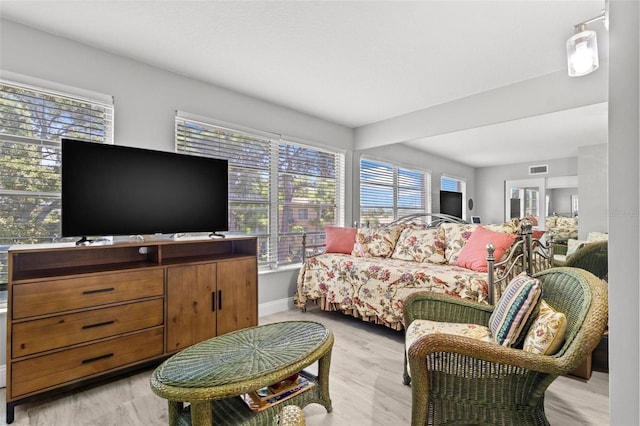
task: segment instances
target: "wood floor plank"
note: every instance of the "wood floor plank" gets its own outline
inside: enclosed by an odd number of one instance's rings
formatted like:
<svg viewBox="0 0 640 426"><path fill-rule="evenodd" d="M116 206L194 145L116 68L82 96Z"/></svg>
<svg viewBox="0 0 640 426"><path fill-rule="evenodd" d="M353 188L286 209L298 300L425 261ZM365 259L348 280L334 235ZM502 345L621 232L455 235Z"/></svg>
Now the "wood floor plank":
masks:
<svg viewBox="0 0 640 426"><path fill-rule="evenodd" d="M261 324L279 321L301 319L321 322L333 330L335 341L331 364L330 389L334 411L328 414L321 406L313 404L304 409L308 426L386 425L393 426L410 424L411 388L402 384L403 334L336 313L329 313L315 309L303 313L297 310L291 310L259 318ZM150 369L121 379L85 388L54 397L16 406L14 426L66 426L70 425L121 426L167 426L167 401L154 395L149 386ZM559 377L549 388L546 395L546 413L551 424L561 426L585 425L600 426L609 424L608 374L595 372L589 381L571 377ZM0 410L0 423L5 424L5 410ZM4 389L0 394L1 403L5 403Z"/></svg>

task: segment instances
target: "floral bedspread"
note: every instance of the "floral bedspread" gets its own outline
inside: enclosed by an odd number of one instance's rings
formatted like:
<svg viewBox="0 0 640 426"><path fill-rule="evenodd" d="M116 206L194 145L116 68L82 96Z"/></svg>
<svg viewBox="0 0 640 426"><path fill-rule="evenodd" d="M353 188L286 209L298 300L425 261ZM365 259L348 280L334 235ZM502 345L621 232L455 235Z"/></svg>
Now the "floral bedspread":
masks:
<svg viewBox="0 0 640 426"><path fill-rule="evenodd" d="M430 291L448 294L475 301L486 302L488 298L488 288L487 273L482 273L451 265L426 263L388 258L358 257L342 254L327 253L310 258L301 268L297 285L297 303L299 308L304 308L308 300L324 300L323 308L327 310L340 310L355 313L364 318L376 316L376 321L388 324L403 323L403 301L410 294L417 291Z"/></svg>

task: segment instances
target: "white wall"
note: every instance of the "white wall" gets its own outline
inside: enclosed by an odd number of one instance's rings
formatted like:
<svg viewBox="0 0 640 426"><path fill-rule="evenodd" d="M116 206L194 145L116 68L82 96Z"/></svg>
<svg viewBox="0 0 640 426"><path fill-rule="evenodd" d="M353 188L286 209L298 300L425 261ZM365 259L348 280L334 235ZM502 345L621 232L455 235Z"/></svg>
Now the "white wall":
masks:
<svg viewBox="0 0 640 426"><path fill-rule="evenodd" d="M170 151L174 150L174 111L179 110L257 129L295 137L329 146L351 149L353 137L352 129L315 118L305 114L143 64L139 62L115 55L66 39L58 37L3 19L0 26L1 67L3 71L10 71L50 81L114 96L115 108L115 144Z"/></svg>
<svg viewBox="0 0 640 426"><path fill-rule="evenodd" d="M607 185L608 167L607 144L599 144L601 145L586 146L579 149L578 165L579 183L578 193L579 193L580 216L579 223L579 239L586 239L589 232L593 231L598 232L608 232L608 199L607 195L608 191Z"/></svg>
<svg viewBox="0 0 640 426"><path fill-rule="evenodd" d="M609 311L610 421L610 425L640 425L640 318L639 314L640 298L640 263L640 148L640 71L640 7L638 3L624 0L610 0L609 107L609 138L608 145L609 173L608 178L609 216Z"/></svg>

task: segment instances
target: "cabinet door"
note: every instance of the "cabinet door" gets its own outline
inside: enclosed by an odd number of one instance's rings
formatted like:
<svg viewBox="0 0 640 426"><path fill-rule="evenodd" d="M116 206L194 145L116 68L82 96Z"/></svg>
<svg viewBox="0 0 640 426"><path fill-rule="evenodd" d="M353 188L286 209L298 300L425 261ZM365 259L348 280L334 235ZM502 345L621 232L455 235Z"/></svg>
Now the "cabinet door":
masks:
<svg viewBox="0 0 640 426"><path fill-rule="evenodd" d="M257 325L257 267L256 258L250 259L231 260L218 263L217 277L218 291L221 302L218 307L217 330L218 335L239 329Z"/></svg>
<svg viewBox="0 0 640 426"><path fill-rule="evenodd" d="M216 307L217 303L216 272L216 263L167 267L167 351L171 352L182 349L196 343L216 336Z"/></svg>

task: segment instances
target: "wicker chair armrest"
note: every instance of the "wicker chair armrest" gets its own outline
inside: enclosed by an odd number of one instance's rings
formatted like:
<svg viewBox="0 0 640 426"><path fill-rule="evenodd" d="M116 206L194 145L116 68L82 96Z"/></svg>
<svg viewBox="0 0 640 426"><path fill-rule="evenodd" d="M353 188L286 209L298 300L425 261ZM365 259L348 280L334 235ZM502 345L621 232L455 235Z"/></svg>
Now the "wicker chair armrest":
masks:
<svg viewBox="0 0 640 426"><path fill-rule="evenodd" d="M560 357L536 354L519 349L506 347L492 342L485 342L467 337L445 334L429 334L420 338L412 344L408 351L409 362L414 380L421 375L420 370L426 375L426 366L424 362L428 354L440 352L447 352L492 363L502 367L507 366L512 366L554 375L561 375L567 373L579 365L573 358Z"/></svg>
<svg viewBox="0 0 640 426"><path fill-rule="evenodd" d="M608 271L608 241L601 241L587 244L578 250L566 259L564 266L569 267L574 267L587 270L599 278L606 278Z"/></svg>
<svg viewBox="0 0 640 426"><path fill-rule="evenodd" d="M494 308L493 306L480 303L444 294L423 291L414 293L409 296L405 299L403 310L404 314L404 324L407 326L416 319L426 319L434 321L448 322L481 324L486 325Z"/></svg>

